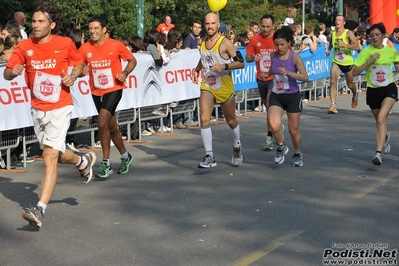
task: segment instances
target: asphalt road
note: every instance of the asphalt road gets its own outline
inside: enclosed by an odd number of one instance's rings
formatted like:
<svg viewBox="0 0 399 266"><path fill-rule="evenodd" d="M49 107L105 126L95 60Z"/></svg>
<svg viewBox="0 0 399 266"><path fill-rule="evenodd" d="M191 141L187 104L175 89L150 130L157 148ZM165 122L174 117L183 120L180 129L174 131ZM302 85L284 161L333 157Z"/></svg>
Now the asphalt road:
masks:
<svg viewBox="0 0 399 266"><path fill-rule="evenodd" d="M226 123L213 124L214 152L219 166L209 169L198 169L197 166L204 153L199 129L175 130L174 134L144 137L145 143L126 144L128 149L136 158L128 175L113 175L106 181L94 181L82 186L77 170L71 166L60 166L58 184L46 212L42 228L38 230L28 225L21 217L22 208L37 202L43 167L41 162L29 163L26 173L0 172L0 266L39 265L164 265L170 266L247 265L305 266L323 265L323 253L332 252L338 258L346 257L341 251L371 249L375 243L387 252L399 248L399 208L398 204L399 154L399 107L388 117L388 128L391 133L391 153L383 156L383 166L374 166L371 162L375 149L375 122L365 102L365 93L359 96L359 107L350 109L350 96L346 95L338 97L338 115L327 115L329 100L307 103L301 118L302 148L304 155L304 167L296 168L291 166L291 151L282 165L273 164L275 152L262 151L265 138L265 113L250 113L239 118L242 136L244 163L238 167L231 166L232 144L230 132ZM116 150L112 148L111 162L117 167L120 161ZM356 246L348 250L339 246L351 242ZM291 150L292 146L287 128L284 134ZM354 259L353 254L342 260L346 265ZM393 251L384 259L397 259ZM102 152L97 151L100 160Z"/></svg>

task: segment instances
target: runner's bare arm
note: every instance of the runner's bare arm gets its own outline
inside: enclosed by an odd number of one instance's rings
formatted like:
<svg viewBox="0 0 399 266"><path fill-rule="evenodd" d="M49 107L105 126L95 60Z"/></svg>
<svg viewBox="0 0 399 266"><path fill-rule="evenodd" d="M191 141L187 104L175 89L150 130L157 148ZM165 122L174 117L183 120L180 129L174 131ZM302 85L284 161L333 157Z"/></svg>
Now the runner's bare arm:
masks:
<svg viewBox="0 0 399 266"><path fill-rule="evenodd" d="M370 60L366 61L363 65L358 66L354 66L352 73L354 77L358 75L366 69L371 64L377 59L378 59L380 55L379 53L375 53L368 59Z"/></svg>
<svg viewBox="0 0 399 266"><path fill-rule="evenodd" d="M240 52L239 52L231 41L225 38L222 43L221 46L221 53L222 57L227 58L231 58L234 60L230 63L226 64L221 64L219 65L220 71L230 69L240 69L244 68L244 60Z"/></svg>
<svg viewBox="0 0 399 266"><path fill-rule="evenodd" d="M24 69L24 66L22 65L15 65L14 68L5 68L4 73L3 71L3 76L5 80L11 80L20 75L21 75Z"/></svg>
<svg viewBox="0 0 399 266"><path fill-rule="evenodd" d="M192 74L191 78L193 83L198 84L198 79L199 73L202 69L202 63L200 59L195 69Z"/></svg>
<svg viewBox="0 0 399 266"><path fill-rule="evenodd" d="M118 73L116 76L116 77L120 82L124 82L130 73L133 71L137 64L137 61L133 55L132 58L128 59L128 63L122 73Z"/></svg>
<svg viewBox="0 0 399 266"><path fill-rule="evenodd" d="M347 36L348 40L350 44L348 44L344 45L344 48L347 48L353 50L357 50L359 45L358 46L358 42L353 32L352 31L348 31Z"/></svg>

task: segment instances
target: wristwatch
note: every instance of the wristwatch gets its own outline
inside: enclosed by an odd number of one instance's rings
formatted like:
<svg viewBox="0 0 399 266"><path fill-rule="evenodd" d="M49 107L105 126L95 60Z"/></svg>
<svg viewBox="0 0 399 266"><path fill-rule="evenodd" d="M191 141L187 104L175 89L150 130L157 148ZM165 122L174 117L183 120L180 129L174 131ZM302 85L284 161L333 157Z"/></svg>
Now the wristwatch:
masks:
<svg viewBox="0 0 399 266"><path fill-rule="evenodd" d="M126 76L126 78L129 74L129 72L125 70L123 72Z"/></svg>
<svg viewBox="0 0 399 266"><path fill-rule="evenodd" d="M228 64L225 64L225 70L228 70Z"/></svg>
<svg viewBox="0 0 399 266"><path fill-rule="evenodd" d="M72 73L71 76L74 78L75 82L78 78L76 74Z"/></svg>

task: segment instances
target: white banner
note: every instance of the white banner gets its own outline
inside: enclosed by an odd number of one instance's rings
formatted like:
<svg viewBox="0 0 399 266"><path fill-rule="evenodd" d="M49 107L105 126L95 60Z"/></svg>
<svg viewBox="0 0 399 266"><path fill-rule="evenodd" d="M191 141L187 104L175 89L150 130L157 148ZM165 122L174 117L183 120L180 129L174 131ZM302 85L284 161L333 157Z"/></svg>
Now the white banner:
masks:
<svg viewBox="0 0 399 266"><path fill-rule="evenodd" d="M150 55L146 54L134 54L137 60L137 66L129 76L126 82L126 88L123 92L123 96L118 106L117 110L122 110L162 104L196 98L200 95L199 85L192 83L190 77L199 60L199 54L198 50L182 50L172 56L171 61L166 65L160 68L155 67L154 61ZM33 125L30 113L30 91L27 87L24 78L24 74L15 78L13 81L7 81L3 79L3 75L4 67L0 67L0 131L27 127ZM74 102L73 118L80 117L92 116L97 114L92 98L89 86L88 77L86 76L77 80L71 90Z"/></svg>

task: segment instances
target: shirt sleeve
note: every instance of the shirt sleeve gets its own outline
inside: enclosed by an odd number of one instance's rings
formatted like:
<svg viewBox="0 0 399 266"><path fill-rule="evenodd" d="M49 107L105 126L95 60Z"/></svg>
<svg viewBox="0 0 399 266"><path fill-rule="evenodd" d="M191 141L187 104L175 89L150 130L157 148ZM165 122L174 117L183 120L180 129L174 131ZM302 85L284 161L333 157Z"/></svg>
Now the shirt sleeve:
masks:
<svg viewBox="0 0 399 266"><path fill-rule="evenodd" d="M151 54L154 60L162 59L161 58L161 56L159 54L157 49L156 49L155 45L149 45L147 48L147 52L148 50Z"/></svg>
<svg viewBox="0 0 399 266"><path fill-rule="evenodd" d="M133 56L133 54L127 49L123 43L119 42L118 43L118 49L120 52L119 54L121 58L125 61L126 61L132 58Z"/></svg>
<svg viewBox="0 0 399 266"><path fill-rule="evenodd" d="M255 55L255 49L254 42L254 38L251 38L249 42L246 47L246 54L251 55Z"/></svg>
<svg viewBox="0 0 399 266"><path fill-rule="evenodd" d="M363 51L362 49L356 58L354 62L355 67L356 66L360 66L364 64L369 60L370 56L369 52L367 51L370 49L363 49Z"/></svg>
<svg viewBox="0 0 399 266"><path fill-rule="evenodd" d="M21 48L17 45L14 49L13 53L12 54L7 62L6 67L11 69L16 65L21 64L21 65L25 63L25 59L23 56L23 54Z"/></svg>

